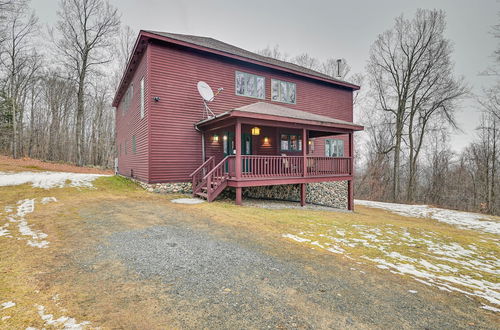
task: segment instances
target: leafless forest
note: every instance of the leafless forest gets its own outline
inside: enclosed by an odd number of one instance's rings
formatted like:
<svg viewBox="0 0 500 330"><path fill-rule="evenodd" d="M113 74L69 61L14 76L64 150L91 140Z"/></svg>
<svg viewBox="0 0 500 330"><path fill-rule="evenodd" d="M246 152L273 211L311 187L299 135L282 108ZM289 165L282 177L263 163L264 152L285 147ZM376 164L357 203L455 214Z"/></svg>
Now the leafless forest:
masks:
<svg viewBox="0 0 500 330"><path fill-rule="evenodd" d="M69 162L81 165L112 166L114 157L114 112L111 106L111 101L135 37L130 28L121 26L119 12L104 0L63 0L59 3L57 24L48 27L41 25L28 0L0 0L1 23L0 38L0 152L17 158L27 156L44 160Z"/></svg>
<svg viewBox="0 0 500 330"><path fill-rule="evenodd" d="M365 132L356 145L357 161L356 198L389 201L430 204L458 209L500 214L499 146L500 138L500 46L483 74L495 77L496 83L484 87L479 95L473 94L467 81L454 73L452 41L445 38L446 20L445 13L437 10L418 10L413 17L396 17L392 28L381 32L370 48L368 61L364 72L352 73L345 59L339 70L336 57L321 61L306 53L296 56L286 55L277 46L260 50L260 54L293 62L362 85L362 90L354 96L357 121L365 126ZM61 0L58 9L58 22L53 26L42 26L27 0L0 0L0 152L15 157L27 156L40 159L106 167L112 167L114 156L114 112L111 101L137 33L120 23L120 13L105 0ZM450 146L450 133L460 128L454 119L463 99L473 100L474 109L461 109L481 115L481 125L476 129L475 137L461 153L454 152ZM500 38L500 24L491 28L492 37Z"/></svg>

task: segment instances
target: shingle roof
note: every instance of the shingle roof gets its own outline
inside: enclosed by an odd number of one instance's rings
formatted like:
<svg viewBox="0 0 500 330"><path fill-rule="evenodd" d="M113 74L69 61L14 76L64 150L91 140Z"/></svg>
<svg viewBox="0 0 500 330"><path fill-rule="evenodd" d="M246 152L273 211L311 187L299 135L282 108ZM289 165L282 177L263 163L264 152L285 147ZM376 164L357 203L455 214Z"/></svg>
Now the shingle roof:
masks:
<svg viewBox="0 0 500 330"><path fill-rule="evenodd" d="M359 86L350 83L345 81L339 80L325 74L288 62L279 60L254 53L209 37L171 33L155 31L144 31L146 32L180 41L190 43L199 46L212 49L230 54L273 65L281 67L301 73L311 75L323 79L355 89L359 89Z"/></svg>
<svg viewBox="0 0 500 330"><path fill-rule="evenodd" d="M235 112L240 112L273 116L316 122L326 124L330 124L345 125L355 127L361 131L363 127L354 123L333 118L327 116L319 115L299 110L292 109L287 107L265 102L257 102L249 105L242 106L223 113L213 118L206 119L198 123L198 125L226 116L230 115Z"/></svg>

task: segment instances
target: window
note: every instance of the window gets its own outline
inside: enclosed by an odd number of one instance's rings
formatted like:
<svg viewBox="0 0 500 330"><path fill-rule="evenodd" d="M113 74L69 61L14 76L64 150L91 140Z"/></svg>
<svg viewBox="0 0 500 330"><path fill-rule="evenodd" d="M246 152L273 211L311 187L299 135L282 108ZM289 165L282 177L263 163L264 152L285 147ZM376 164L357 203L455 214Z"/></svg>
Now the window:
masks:
<svg viewBox="0 0 500 330"><path fill-rule="evenodd" d="M145 101L144 99L145 95L144 86L144 77L143 77L140 82L140 111L141 119L144 118L145 112L145 108L144 110L145 105Z"/></svg>
<svg viewBox="0 0 500 330"><path fill-rule="evenodd" d="M339 139L329 139L325 140L325 156L330 157L343 157L344 155L344 141Z"/></svg>
<svg viewBox="0 0 500 330"><path fill-rule="evenodd" d="M274 101L292 104L296 103L296 83L281 81L282 80L271 79L271 95L272 101Z"/></svg>
<svg viewBox="0 0 500 330"><path fill-rule="evenodd" d="M129 109L133 95L133 84L132 82L129 86L122 99L122 109L124 115Z"/></svg>
<svg viewBox="0 0 500 330"><path fill-rule="evenodd" d="M235 90L237 95L252 97L263 99L265 98L265 79L264 77L248 73L236 71L235 74Z"/></svg>
<svg viewBox="0 0 500 330"><path fill-rule="evenodd" d="M297 135L281 134L281 136L280 141L281 141L280 145L281 151L302 151L302 140L301 136Z"/></svg>
<svg viewBox="0 0 500 330"><path fill-rule="evenodd" d="M125 155L129 154L128 153L127 146L127 141L125 141Z"/></svg>
<svg viewBox="0 0 500 330"><path fill-rule="evenodd" d="M132 150L133 154L136 154L136 138L134 134L132 137Z"/></svg>

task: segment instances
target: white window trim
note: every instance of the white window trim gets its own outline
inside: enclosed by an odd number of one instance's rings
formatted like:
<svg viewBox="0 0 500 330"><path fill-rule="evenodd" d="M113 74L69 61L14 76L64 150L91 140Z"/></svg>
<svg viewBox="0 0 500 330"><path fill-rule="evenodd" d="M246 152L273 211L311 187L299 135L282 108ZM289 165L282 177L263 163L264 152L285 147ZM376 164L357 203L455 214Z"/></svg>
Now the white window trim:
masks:
<svg viewBox="0 0 500 330"><path fill-rule="evenodd" d="M345 155L344 151L345 147L345 143L344 140L340 139L326 139L325 142L325 156L328 157L344 157ZM334 149L334 144L337 151L342 151L338 153L341 155L332 156ZM341 144L342 148L340 150L339 148Z"/></svg>
<svg viewBox="0 0 500 330"><path fill-rule="evenodd" d="M145 114L145 87L144 78L143 76L140 82L140 113L141 119L144 118Z"/></svg>
<svg viewBox="0 0 500 330"><path fill-rule="evenodd" d="M246 72L236 70L235 73L234 83L235 89L235 95L240 96L248 97L265 100L266 98L266 78L263 76L258 75ZM257 96L247 95L243 94L239 94L237 88L237 77L238 73L240 73L246 75L250 75L255 77L255 82L257 85L257 78L263 78L264 84L263 92L263 96L262 98Z"/></svg>
<svg viewBox="0 0 500 330"><path fill-rule="evenodd" d="M297 90L296 83L272 78L271 81L271 101L276 102L288 104L296 104L297 102ZM281 95L279 95L279 98L281 99L275 100L273 98L273 83L276 82L280 84L283 82L290 86L291 85L293 85L295 90L295 97L294 102L291 102L283 101ZM278 89L279 94L281 90L280 88L279 88Z"/></svg>

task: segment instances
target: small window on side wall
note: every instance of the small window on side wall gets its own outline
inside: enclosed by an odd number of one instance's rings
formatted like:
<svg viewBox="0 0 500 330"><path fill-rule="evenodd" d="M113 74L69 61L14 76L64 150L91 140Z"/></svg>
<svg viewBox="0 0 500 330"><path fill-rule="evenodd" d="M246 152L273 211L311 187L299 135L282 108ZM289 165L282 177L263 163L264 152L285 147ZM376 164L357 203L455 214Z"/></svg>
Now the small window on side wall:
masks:
<svg viewBox="0 0 500 330"><path fill-rule="evenodd" d="M328 157L344 157L344 141L340 139L326 139L325 142L325 156Z"/></svg>
<svg viewBox="0 0 500 330"><path fill-rule="evenodd" d="M144 77L143 77L140 82L140 113L141 119L144 118L145 112L145 92Z"/></svg>

